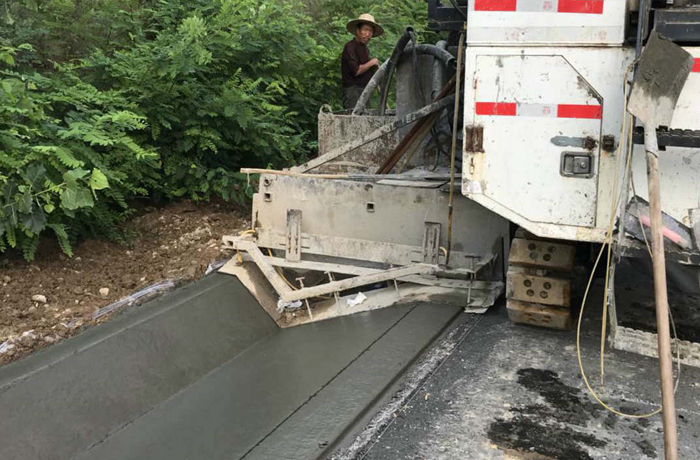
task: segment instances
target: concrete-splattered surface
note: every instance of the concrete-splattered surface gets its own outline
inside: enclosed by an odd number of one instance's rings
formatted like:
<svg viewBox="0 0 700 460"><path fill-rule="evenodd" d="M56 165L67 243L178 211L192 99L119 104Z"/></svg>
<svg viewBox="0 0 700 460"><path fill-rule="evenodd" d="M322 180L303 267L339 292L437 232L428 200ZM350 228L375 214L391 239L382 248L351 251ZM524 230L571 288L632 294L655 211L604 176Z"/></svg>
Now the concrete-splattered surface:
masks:
<svg viewBox="0 0 700 460"><path fill-rule="evenodd" d="M318 458L336 447L336 440L353 427L403 372L461 311L458 307L420 303L408 304L280 330L235 277L215 274L131 311L41 353L0 368L0 456L3 460L116 459L120 460L195 459L276 459L297 460Z"/></svg>
<svg viewBox="0 0 700 460"><path fill-rule="evenodd" d="M589 395L579 374L575 346L575 333L551 331L509 323L502 305L489 312L470 332L438 370L404 407L395 413L394 421L353 456L368 460L397 459L563 459L570 460L659 458L663 453L660 415L645 419L620 418L601 408ZM659 398L657 360L608 349L606 356L605 386L598 380L599 322L591 305L592 317L584 319L583 354L585 367L601 397L614 407L628 412L641 413L653 410ZM700 458L700 369L684 367L677 395L680 459Z"/></svg>

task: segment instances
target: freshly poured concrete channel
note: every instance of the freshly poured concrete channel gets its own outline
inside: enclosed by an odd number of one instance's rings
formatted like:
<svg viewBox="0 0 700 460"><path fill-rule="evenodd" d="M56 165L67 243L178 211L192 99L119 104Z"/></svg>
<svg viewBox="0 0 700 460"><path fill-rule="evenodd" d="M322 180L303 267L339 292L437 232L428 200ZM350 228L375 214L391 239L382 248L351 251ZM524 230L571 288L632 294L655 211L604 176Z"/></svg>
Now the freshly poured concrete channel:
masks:
<svg viewBox="0 0 700 460"><path fill-rule="evenodd" d="M217 274L164 298L137 309L30 358L0 369L0 459L263 459L273 458L306 459L323 457L366 411L460 311L455 307L421 304L399 306L284 330L279 329L235 278Z"/></svg>

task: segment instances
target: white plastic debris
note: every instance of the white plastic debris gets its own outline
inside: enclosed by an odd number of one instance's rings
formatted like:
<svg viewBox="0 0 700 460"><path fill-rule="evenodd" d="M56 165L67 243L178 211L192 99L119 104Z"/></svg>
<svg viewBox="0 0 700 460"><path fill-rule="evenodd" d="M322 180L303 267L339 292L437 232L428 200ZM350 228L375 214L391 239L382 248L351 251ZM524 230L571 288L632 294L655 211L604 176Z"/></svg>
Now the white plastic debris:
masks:
<svg viewBox="0 0 700 460"><path fill-rule="evenodd" d="M29 330L22 333L21 337L29 337L33 339L36 339L36 335L34 332L34 330Z"/></svg>
<svg viewBox="0 0 700 460"><path fill-rule="evenodd" d="M75 329L82 326L84 323L82 319L78 318L73 318L69 323L65 324L65 327L69 329Z"/></svg>
<svg viewBox="0 0 700 460"><path fill-rule="evenodd" d="M209 263L207 268L205 272L205 276L217 270L223 266L227 261L228 259L224 260L222 260L211 263Z"/></svg>
<svg viewBox="0 0 700 460"><path fill-rule="evenodd" d="M347 299L347 304L350 308L351 307L358 305L364 302L367 298L368 297L361 292L354 297L350 298Z"/></svg>
<svg viewBox="0 0 700 460"><path fill-rule="evenodd" d="M33 346L35 342L37 339L37 337L33 330L28 330L30 331L25 331L17 340L20 344L24 346L29 347Z"/></svg>
<svg viewBox="0 0 700 460"><path fill-rule="evenodd" d="M110 289L106 287L104 287L99 289L99 292L101 296L106 297L109 295Z"/></svg>
<svg viewBox="0 0 700 460"><path fill-rule="evenodd" d="M93 319L96 319L120 307L137 303L141 303L151 299L172 290L176 287L176 282L173 280L168 280L152 285L119 300L94 312Z"/></svg>
<svg viewBox="0 0 700 460"><path fill-rule="evenodd" d="M15 346L12 342L14 342L10 340L7 340L1 344L0 345L0 354L3 354L12 349L16 347Z"/></svg>
<svg viewBox="0 0 700 460"><path fill-rule="evenodd" d="M302 304L301 300L298 300L290 302L283 301L282 299L279 299L277 303L277 308L280 313L286 310L295 310L301 307L303 305Z"/></svg>

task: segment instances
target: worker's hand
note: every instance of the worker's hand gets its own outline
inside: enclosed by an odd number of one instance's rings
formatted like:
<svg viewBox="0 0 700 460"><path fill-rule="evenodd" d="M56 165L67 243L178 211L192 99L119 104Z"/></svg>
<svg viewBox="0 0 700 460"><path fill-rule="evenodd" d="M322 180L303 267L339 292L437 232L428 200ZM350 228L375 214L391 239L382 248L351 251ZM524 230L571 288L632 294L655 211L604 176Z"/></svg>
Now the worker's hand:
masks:
<svg viewBox="0 0 700 460"><path fill-rule="evenodd" d="M379 62L377 58L372 58L369 62L371 65L371 67L378 66L379 66Z"/></svg>

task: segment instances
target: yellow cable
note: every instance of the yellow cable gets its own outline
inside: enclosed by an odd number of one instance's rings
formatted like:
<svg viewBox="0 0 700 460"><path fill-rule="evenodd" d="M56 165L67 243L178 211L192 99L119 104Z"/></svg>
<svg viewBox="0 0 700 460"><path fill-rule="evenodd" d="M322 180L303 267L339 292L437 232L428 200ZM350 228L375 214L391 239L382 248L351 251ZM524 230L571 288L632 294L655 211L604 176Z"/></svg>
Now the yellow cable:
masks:
<svg viewBox="0 0 700 460"><path fill-rule="evenodd" d="M282 269L279 267L275 266L275 269L289 287L294 290L298 290L300 288L298 288L291 283L284 275ZM274 257L270 249L268 248L267 250L270 257Z"/></svg>
<svg viewBox="0 0 700 460"><path fill-rule="evenodd" d="M617 410L603 402L593 388L590 383L583 367L583 361L581 357L581 325L588 295L597 268L606 246L608 247L608 255L605 273L605 290L603 300L602 334L600 349L601 382L604 378L605 366L605 336L607 320L608 289L610 278L610 248L617 211L622 200L622 190L618 192L619 172L620 168L622 141L623 135L628 124L626 140L627 150L625 170L623 176L623 182L629 171L631 165L632 147L630 141L632 127L629 121L630 117L627 113L627 79L634 64L633 62L627 69L624 76L622 88L623 94L623 122L620 128L620 142L617 153L618 160L616 169L612 195L614 198L611 204L610 217L604 239L589 278L583 298L576 328L576 352L580 372L586 387L596 401L607 410L622 417L637 418L648 418L661 412L661 408L646 414L628 414Z"/></svg>
<svg viewBox="0 0 700 460"><path fill-rule="evenodd" d="M653 259L653 254L649 243L646 234L643 223L642 224L641 217L639 211L639 205L637 201L636 205L637 217L642 233L645 244L646 247L651 259ZM635 197L637 196L633 172L630 176L630 180L632 188L633 193Z"/></svg>
<svg viewBox="0 0 700 460"><path fill-rule="evenodd" d="M581 337L581 326L586 302L594 276L604 250L608 247L608 264L606 268L606 274L603 311L603 333L607 320L607 307L610 264L609 264L614 225L614 220L622 198L622 190L618 191L618 172L621 159L620 152L622 145L622 136L625 131L625 127L629 123L626 140L627 144L626 164L622 181L630 173L632 152L631 135L633 126L629 122L630 117L626 112L626 88L628 75L634 64L633 62L626 70L623 85L624 98L623 109L624 116L621 128L620 143L618 147L618 160L612 197L615 197L612 203L609 224L600 250L591 272L582 301L581 307L577 324L576 339L577 359L582 378L588 390L596 401L607 410L619 416L638 419L651 417L661 412L661 408L645 414L628 414L615 409L604 402L592 387L587 377L583 366L580 341ZM605 334L601 338L601 378L603 377L604 365Z"/></svg>
<svg viewBox="0 0 700 460"><path fill-rule="evenodd" d="M630 141L632 135L631 116L626 112L627 102L627 91L626 91L629 74L635 63L633 62L627 68L623 77L622 87L623 99L623 117L619 135L620 142L616 151L617 160L614 178L612 197L617 197L617 203L615 200L611 201L611 207L608 226L606 234L606 238L612 238L615 217L622 198L622 189L618 193L619 181L619 173L622 159L621 150L623 145L627 145L626 166L623 176L623 182L628 172L631 161L632 150ZM611 255L611 247L609 243L606 265L606 274L604 292L601 331L600 358L600 366L601 384L604 384L605 368L604 364L605 346L607 327L609 276L609 271ZM626 143L622 142L625 131L627 127L627 132Z"/></svg>
<svg viewBox="0 0 700 460"><path fill-rule="evenodd" d="M242 236L248 234L254 234L256 233L255 229L252 228L250 229L239 232L238 236ZM244 262L241 254L239 250L236 250L236 253L239 266L240 265Z"/></svg>
<svg viewBox="0 0 700 460"><path fill-rule="evenodd" d="M581 332L581 327L585 304L592 282L595 271L605 248L609 243L606 241L601 248L595 263L585 291L579 316L577 326L576 342L577 346L577 356L579 368L580 371L585 384L592 396L602 407L615 414L623 417L632 418L648 418L661 412L661 407L651 412L643 414L632 414L624 413L613 408L601 400L601 399L590 384L584 370L582 361L580 340Z"/></svg>

